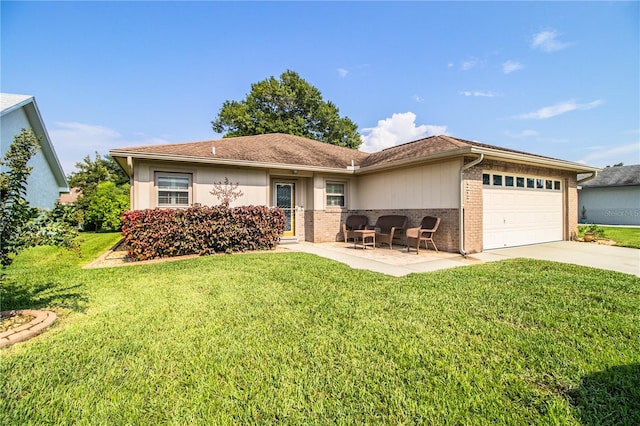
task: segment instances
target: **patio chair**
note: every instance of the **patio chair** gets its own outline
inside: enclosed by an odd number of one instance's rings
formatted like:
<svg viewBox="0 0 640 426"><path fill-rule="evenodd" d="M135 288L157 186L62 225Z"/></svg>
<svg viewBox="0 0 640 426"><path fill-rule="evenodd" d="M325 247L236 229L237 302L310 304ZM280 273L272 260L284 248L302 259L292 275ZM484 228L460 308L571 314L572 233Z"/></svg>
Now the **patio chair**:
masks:
<svg viewBox="0 0 640 426"><path fill-rule="evenodd" d="M348 216L345 222L342 226L342 230L345 243L350 239L355 239L354 230L362 230L367 229L368 221L368 217L363 215L352 215Z"/></svg>
<svg viewBox="0 0 640 426"><path fill-rule="evenodd" d="M422 219L420 227L407 229L406 233L407 241L407 251L410 251L412 243L415 244L416 253L419 254L420 243L424 240L425 250L428 250L428 242L431 242L437 254L438 252L437 246L433 240L433 236L437 230L441 219L437 217L427 216Z"/></svg>
<svg viewBox="0 0 640 426"><path fill-rule="evenodd" d="M402 235L406 228L408 220L407 216L397 215L386 215L378 217L376 222L372 229L376 229L376 242L381 244L384 243L389 244L389 248L392 249L394 239Z"/></svg>

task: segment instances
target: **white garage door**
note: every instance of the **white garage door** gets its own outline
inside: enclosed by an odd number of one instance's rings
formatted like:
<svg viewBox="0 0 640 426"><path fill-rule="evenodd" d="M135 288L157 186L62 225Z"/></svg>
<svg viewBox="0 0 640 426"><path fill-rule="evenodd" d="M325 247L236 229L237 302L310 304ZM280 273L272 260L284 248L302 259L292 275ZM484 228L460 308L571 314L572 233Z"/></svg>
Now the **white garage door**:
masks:
<svg viewBox="0 0 640 426"><path fill-rule="evenodd" d="M513 176L502 176L502 180L495 179L492 173L490 184L485 183L483 190L483 246L485 250L563 240L563 213L562 192L560 188L560 181ZM515 182L519 183L522 178L525 188L518 188ZM533 187L526 188L527 180L533 181ZM502 183L497 185L493 183Z"/></svg>

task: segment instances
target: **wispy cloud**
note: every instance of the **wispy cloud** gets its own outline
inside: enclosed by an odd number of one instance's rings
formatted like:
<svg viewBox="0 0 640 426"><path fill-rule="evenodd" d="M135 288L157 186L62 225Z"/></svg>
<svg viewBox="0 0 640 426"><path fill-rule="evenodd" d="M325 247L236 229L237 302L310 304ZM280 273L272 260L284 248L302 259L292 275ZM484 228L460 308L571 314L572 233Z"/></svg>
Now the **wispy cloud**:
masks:
<svg viewBox="0 0 640 426"><path fill-rule="evenodd" d="M75 169L75 163L80 162L88 155L93 158L95 151L106 156L110 149L132 146L137 146L161 144L170 142L164 137L150 137L142 133L137 133L131 138L126 137L117 131L105 126L73 122L54 122L52 128L48 129L48 133L55 147L57 155L65 172L69 173Z"/></svg>
<svg viewBox="0 0 640 426"><path fill-rule="evenodd" d="M347 69L343 68L337 68L338 75L343 78L347 76L349 73L349 71Z"/></svg>
<svg viewBox="0 0 640 426"><path fill-rule="evenodd" d="M557 39L560 35L557 31L553 30L539 32L534 35L532 40L531 47L535 49L539 49L545 52L549 53L561 50L571 45L571 43L563 42Z"/></svg>
<svg viewBox="0 0 640 426"><path fill-rule="evenodd" d="M508 60L502 64L502 70L504 74L508 74L522 69L524 68L524 65L519 62L511 60Z"/></svg>
<svg viewBox="0 0 640 426"><path fill-rule="evenodd" d="M509 131L504 131L503 134L511 138L517 138L515 139L530 137L538 135L538 132L534 130L528 129L527 129L517 133L513 133Z"/></svg>
<svg viewBox="0 0 640 426"><path fill-rule="evenodd" d="M576 110L587 110L595 108L603 104L605 102L601 100L596 100L592 102L580 104L573 100L563 102L550 106L544 107L536 111L528 113L517 115L512 118L521 119L546 119Z"/></svg>
<svg viewBox="0 0 640 426"><path fill-rule="evenodd" d="M461 69L465 71L467 71L482 65L483 62L479 59L477 58L471 58L461 63Z"/></svg>
<svg viewBox="0 0 640 426"><path fill-rule="evenodd" d="M498 97L503 96L500 94L495 92L489 91L462 91L464 92L459 92L463 95L469 97Z"/></svg>
<svg viewBox="0 0 640 426"><path fill-rule="evenodd" d="M599 167L603 167L621 162L635 165L640 157L640 141L638 142L612 147L611 146L597 147L592 147L589 154L581 158L578 162Z"/></svg>
<svg viewBox="0 0 640 426"><path fill-rule="evenodd" d="M425 99L422 97L416 94L412 96L412 99L416 102L420 103L424 102Z"/></svg>
<svg viewBox="0 0 640 426"><path fill-rule="evenodd" d="M447 126L429 125L415 125L416 115L412 112L395 113L389 118L379 120L376 127L362 129L362 143L361 150L367 152L374 152L414 140L440 134L446 134Z"/></svg>

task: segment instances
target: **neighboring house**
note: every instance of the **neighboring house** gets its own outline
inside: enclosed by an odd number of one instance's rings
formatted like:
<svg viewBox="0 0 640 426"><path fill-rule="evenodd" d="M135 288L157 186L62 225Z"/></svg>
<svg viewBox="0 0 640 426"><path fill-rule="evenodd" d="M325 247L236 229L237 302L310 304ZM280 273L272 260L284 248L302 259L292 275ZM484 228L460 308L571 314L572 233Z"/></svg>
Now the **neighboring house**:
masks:
<svg viewBox="0 0 640 426"><path fill-rule="evenodd" d="M73 204L77 202L79 197L81 194L81 190L76 187L72 187L69 193L61 194L59 198L58 202L63 205L69 205Z"/></svg>
<svg viewBox="0 0 640 426"><path fill-rule="evenodd" d="M1 139L0 144L0 155L3 159L13 141L14 137L20 133L22 129L32 129L35 135L41 138L40 142L41 148L32 158L28 164L34 168L27 182L26 200L34 207L49 209L53 208L61 193L69 192L68 184L61 166L33 96L1 93L0 98L1 113L0 118Z"/></svg>
<svg viewBox="0 0 640 426"><path fill-rule="evenodd" d="M443 219L434 239L438 247L451 252L473 253L488 249L570 239L575 237L578 216L576 180L577 173L594 173L599 169L575 163L516 151L446 136L434 136L369 154L300 137L283 134L268 134L199 142L115 149L109 152L131 178L131 209L187 207L194 204L213 205L221 203L210 193L214 183L227 179L238 184L244 195L231 205L265 205L282 207L287 215L287 228L284 236L314 242L336 241L341 236L340 227L349 214L368 215L371 225L382 214L399 214L409 216L409 226L417 226L424 215L434 215Z"/></svg>
<svg viewBox="0 0 640 426"><path fill-rule="evenodd" d="M600 171L594 179L586 180L580 184L578 192L580 223L587 223L613 225L640 225L640 165L609 167Z"/></svg>

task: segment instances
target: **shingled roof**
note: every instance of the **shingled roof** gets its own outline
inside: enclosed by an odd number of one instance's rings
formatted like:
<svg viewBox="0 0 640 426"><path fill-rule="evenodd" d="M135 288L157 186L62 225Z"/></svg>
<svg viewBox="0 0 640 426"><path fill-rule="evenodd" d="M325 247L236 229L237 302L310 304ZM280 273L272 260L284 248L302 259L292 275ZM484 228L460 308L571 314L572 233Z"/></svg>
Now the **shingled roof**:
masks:
<svg viewBox="0 0 640 426"><path fill-rule="evenodd" d="M640 165L632 165L628 166L607 167L601 170L595 178L582 184L582 188L612 187L627 186L640 186Z"/></svg>
<svg viewBox="0 0 640 426"><path fill-rule="evenodd" d="M199 158L220 159L264 163L345 169L352 161L356 164L360 164L369 154L348 148L333 145L293 135L276 133L260 135L229 138L208 141L126 148L118 149L113 152L142 153L160 155Z"/></svg>
<svg viewBox="0 0 640 426"><path fill-rule="evenodd" d="M133 157L179 161L224 162L254 163L261 166L325 168L348 170L352 164L356 166L353 170L365 171L398 166L431 158L439 158L482 153L502 157L510 156L512 161L528 161L549 163L569 170L592 171L598 170L590 167L542 156L442 135L430 137L399 145L374 153L367 153L288 134L276 133L197 142L124 148L110 151L114 158Z"/></svg>

